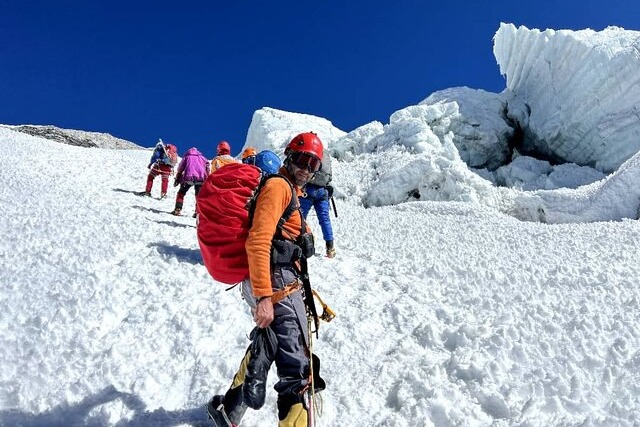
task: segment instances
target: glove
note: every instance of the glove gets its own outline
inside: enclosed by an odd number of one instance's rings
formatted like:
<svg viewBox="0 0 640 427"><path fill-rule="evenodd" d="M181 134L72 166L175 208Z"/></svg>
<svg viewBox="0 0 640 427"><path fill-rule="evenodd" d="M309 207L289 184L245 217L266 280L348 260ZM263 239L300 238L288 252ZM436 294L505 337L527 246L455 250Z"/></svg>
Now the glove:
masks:
<svg viewBox="0 0 640 427"><path fill-rule="evenodd" d="M174 187L177 187L179 184L177 177L175 180L174 178L174 184L173 182Z"/></svg>
<svg viewBox="0 0 640 427"><path fill-rule="evenodd" d="M328 193L328 198L331 199L333 195L334 190L332 186L327 186L326 189Z"/></svg>

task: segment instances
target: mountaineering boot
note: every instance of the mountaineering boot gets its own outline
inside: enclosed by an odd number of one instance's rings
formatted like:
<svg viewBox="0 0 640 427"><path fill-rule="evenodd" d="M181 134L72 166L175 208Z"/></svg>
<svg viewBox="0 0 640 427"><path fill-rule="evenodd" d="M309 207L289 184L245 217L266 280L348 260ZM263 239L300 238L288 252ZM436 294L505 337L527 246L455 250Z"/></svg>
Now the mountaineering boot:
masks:
<svg viewBox="0 0 640 427"><path fill-rule="evenodd" d="M166 193L161 193L160 198L160 199L164 199L167 198L167 193L165 192Z"/></svg>
<svg viewBox="0 0 640 427"><path fill-rule="evenodd" d="M335 257L336 253L336 251L334 247L333 240L326 242L326 257L331 258Z"/></svg>
<svg viewBox="0 0 640 427"><path fill-rule="evenodd" d="M208 416L213 422L214 426L219 427L235 427L237 424L232 423L224 410L223 399L224 396L220 395L215 395L208 403L206 407L207 412Z"/></svg>
<svg viewBox="0 0 640 427"><path fill-rule="evenodd" d="M206 407L208 416L212 420L215 427L237 427L245 412L246 412L247 406L240 401L236 405L233 409L228 412L224 405L224 395L215 395L208 403ZM241 399L241 395L237 392L231 391L232 397L236 397ZM230 399L236 401L239 399Z"/></svg>
<svg viewBox="0 0 640 427"><path fill-rule="evenodd" d="M180 217L183 206L183 204L181 200L179 200L180 195L181 196L179 192L177 198L175 205L174 212L173 210L172 214Z"/></svg>

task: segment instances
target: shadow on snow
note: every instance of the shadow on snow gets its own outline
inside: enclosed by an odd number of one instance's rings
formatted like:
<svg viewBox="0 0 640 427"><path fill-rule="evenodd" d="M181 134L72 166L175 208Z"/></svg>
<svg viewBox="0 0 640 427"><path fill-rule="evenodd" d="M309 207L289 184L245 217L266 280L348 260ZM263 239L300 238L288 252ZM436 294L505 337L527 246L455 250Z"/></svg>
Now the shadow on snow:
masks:
<svg viewBox="0 0 640 427"><path fill-rule="evenodd" d="M153 213L162 214L170 214L170 212L157 209L153 208L146 207L137 205L133 205L132 208L143 211L149 211Z"/></svg>
<svg viewBox="0 0 640 427"><path fill-rule="evenodd" d="M163 426L167 427L186 424L195 427L209 426L204 406L191 409L168 411L162 408L151 411L147 411L144 403L134 394L120 392L113 386L109 386L96 394L74 404L63 403L47 411L37 414L15 410L0 411L0 425L5 426L38 427L96 426L107 426L111 424L108 414L97 409L102 405L118 400L133 413L128 419L117 422L114 426L119 427Z"/></svg>
<svg viewBox="0 0 640 427"><path fill-rule="evenodd" d="M166 244L167 243L150 243L147 247L155 247L160 254L163 255L174 257L181 262L187 262L193 264L203 264L203 260L199 249L187 249L179 246Z"/></svg>
<svg viewBox="0 0 640 427"><path fill-rule="evenodd" d="M140 195L145 192L137 190L130 190L119 188L114 188L111 190L115 192L128 193L138 195Z"/></svg>
<svg viewBox="0 0 640 427"><path fill-rule="evenodd" d="M176 227L187 228L194 228L195 230L196 226L195 225L179 223L175 221L166 221L152 220L151 218L147 218L148 220L153 221L154 221L159 224L163 224L172 226Z"/></svg>

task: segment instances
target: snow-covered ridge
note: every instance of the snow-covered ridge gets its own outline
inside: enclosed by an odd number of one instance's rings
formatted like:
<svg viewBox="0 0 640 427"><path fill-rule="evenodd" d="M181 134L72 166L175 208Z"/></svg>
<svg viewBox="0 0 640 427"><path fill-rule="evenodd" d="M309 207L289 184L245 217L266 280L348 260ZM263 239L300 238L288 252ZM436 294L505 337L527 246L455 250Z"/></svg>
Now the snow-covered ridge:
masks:
<svg viewBox="0 0 640 427"><path fill-rule="evenodd" d="M5 125L0 125L10 129L27 134L70 145L85 147L91 147L111 149L141 149L142 147L132 142L110 135L112 134L59 128L51 125L19 125L15 126Z"/></svg>
<svg viewBox="0 0 640 427"><path fill-rule="evenodd" d="M509 116L518 122L524 133L524 146L527 150L544 154L562 161L591 166L609 174L640 150L640 72L640 32L627 30L617 27L609 27L599 32L589 29L577 31L548 29L544 31L502 23L494 38L494 53L502 74L506 76Z"/></svg>

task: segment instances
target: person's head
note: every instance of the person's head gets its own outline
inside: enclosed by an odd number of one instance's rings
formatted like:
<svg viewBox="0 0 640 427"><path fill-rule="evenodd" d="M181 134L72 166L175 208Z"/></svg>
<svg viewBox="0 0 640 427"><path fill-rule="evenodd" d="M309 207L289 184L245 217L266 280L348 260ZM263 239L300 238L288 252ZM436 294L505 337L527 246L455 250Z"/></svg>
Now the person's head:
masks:
<svg viewBox="0 0 640 427"><path fill-rule="evenodd" d="M306 132L298 135L293 138L287 146L285 150L285 160L284 164L289 174L294 180L299 187L303 187L320 168L323 155L323 145L316 133L310 132Z"/></svg>
<svg viewBox="0 0 640 427"><path fill-rule="evenodd" d="M255 166L261 169L264 173L268 175L272 174L276 174L280 168L282 164L281 159L272 151L268 150L264 150L259 153L255 156Z"/></svg>
<svg viewBox="0 0 640 427"><path fill-rule="evenodd" d="M253 147L248 147L243 151L242 156L242 163L249 164L255 164L255 158L257 153L255 148Z"/></svg>
<svg viewBox="0 0 640 427"><path fill-rule="evenodd" d="M228 142L223 140L218 143L217 148L217 155L229 155L231 151L231 150L230 146Z"/></svg>

